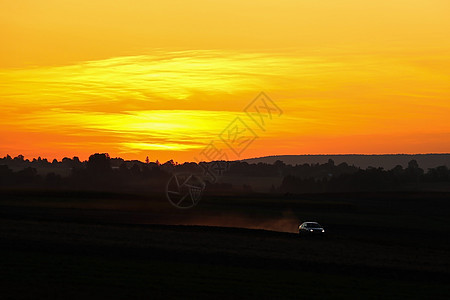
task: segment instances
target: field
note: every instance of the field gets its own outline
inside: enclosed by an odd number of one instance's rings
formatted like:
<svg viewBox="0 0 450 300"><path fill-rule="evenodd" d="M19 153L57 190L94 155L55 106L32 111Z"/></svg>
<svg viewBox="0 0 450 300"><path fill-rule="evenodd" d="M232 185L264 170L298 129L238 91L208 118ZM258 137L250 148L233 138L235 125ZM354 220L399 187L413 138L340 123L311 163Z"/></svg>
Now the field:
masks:
<svg viewBox="0 0 450 300"><path fill-rule="evenodd" d="M122 299L127 298L272 298L399 299L448 299L450 295L450 221L450 193L388 193L284 195L253 194L237 196L223 196L207 195L193 210L179 210L171 207L163 197L87 192L9 191L1 191L0 210L0 293L2 299L59 298L69 299L92 298ZM327 230L325 238L298 238L296 228L301 221L319 221Z"/></svg>

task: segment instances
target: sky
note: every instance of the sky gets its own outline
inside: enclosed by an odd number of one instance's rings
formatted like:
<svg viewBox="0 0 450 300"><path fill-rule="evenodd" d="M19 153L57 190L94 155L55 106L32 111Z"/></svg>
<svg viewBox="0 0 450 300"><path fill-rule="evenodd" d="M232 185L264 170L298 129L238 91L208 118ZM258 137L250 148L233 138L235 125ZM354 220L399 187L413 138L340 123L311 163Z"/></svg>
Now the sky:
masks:
<svg viewBox="0 0 450 300"><path fill-rule="evenodd" d="M446 0L417 1L381 0L377 1L333 0L312 1L300 0L232 0L134 1L72 0L12 1L0 0L0 156L21 154L28 158L41 156L50 159L77 156L85 160L92 153L109 153L111 157L157 161L188 161L222 159L232 160L270 155L312 154L450 153L450 30L450 2Z"/></svg>

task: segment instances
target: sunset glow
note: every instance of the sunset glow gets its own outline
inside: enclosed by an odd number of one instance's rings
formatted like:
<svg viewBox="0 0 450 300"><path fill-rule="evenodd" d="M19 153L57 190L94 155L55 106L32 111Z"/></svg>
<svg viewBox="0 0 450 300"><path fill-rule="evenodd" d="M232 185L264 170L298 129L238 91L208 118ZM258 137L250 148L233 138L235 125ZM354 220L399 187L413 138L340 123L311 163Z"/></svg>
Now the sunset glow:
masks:
<svg viewBox="0 0 450 300"><path fill-rule="evenodd" d="M1 132L0 155L57 158L77 156L84 159L94 152L105 152L128 159L192 161L212 141L219 140L220 133L238 116L259 135L240 157L229 155L230 159L289 154L390 153L450 153L450 18L450 2L442 0L426 1L379 1L371 4L359 1L297 1L184 1L135 1L133 6L126 1L49 1L0 1L0 8L0 84ZM242 111L263 90L283 110L283 114L270 120L265 131L259 129Z"/></svg>

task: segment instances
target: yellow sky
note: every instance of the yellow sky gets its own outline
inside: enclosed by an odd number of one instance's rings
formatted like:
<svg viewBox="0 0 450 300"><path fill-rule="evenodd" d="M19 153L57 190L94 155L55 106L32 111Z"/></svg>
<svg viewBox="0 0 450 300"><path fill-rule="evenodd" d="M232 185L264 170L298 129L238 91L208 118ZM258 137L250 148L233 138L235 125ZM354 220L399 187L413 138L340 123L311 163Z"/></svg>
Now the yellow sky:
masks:
<svg viewBox="0 0 450 300"><path fill-rule="evenodd" d="M82 159L95 152L104 152L130 159L139 159L191 161L212 141L227 153L230 159L281 154L352 153L409 153L450 152L450 18L450 2L445 0L423 1L300 1L185 1L0 1L0 108L3 113L0 119L0 156L23 154L28 157L42 156L50 158L79 155ZM265 91L284 113L266 120L266 130L262 130L242 111L261 91ZM237 156L220 138L237 116L259 137Z"/></svg>

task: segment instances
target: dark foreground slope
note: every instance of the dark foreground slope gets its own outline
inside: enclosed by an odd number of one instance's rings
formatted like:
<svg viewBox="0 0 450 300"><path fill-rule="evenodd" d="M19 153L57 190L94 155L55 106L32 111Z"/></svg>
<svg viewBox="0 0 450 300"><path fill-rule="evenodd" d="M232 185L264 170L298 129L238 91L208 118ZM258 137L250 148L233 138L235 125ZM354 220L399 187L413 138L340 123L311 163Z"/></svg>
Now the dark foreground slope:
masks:
<svg viewBox="0 0 450 300"><path fill-rule="evenodd" d="M424 199L402 195L342 195L300 196L294 199L244 197L240 199L217 198L204 200L193 212L182 212L172 209L158 199L133 199L108 195L74 195L8 194L0 202L0 279L2 299L16 298L107 298L111 299L136 298L204 298L213 296L217 298L382 298L387 299L410 298L424 298L445 299L450 295L448 284L449 275L448 208L447 195L429 195L427 206L421 204ZM329 233L325 239L299 239L292 231L291 219L305 216L324 221ZM272 222L282 232L266 230L192 225L204 221L203 225L235 224L248 227L268 228ZM157 225L144 223L165 223L185 223L190 225ZM411 219L418 222L402 222Z"/></svg>

